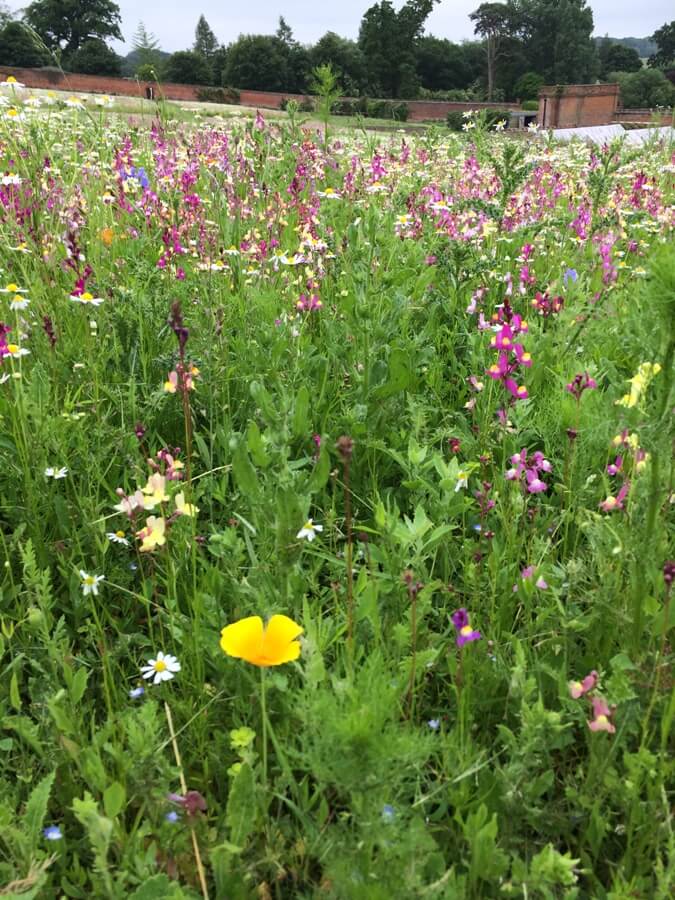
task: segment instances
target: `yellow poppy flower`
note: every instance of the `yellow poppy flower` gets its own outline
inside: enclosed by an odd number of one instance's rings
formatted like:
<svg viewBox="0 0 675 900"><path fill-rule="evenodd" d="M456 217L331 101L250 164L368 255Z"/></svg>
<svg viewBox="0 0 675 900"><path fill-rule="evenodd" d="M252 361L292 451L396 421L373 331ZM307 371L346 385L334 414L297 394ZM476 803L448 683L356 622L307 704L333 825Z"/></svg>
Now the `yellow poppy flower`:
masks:
<svg viewBox="0 0 675 900"><path fill-rule="evenodd" d="M285 615L273 615L264 629L262 619L258 616L248 617L225 627L221 633L220 646L227 655L244 660L259 667L276 666L297 659L300 655L301 646L297 639L303 632L303 628Z"/></svg>

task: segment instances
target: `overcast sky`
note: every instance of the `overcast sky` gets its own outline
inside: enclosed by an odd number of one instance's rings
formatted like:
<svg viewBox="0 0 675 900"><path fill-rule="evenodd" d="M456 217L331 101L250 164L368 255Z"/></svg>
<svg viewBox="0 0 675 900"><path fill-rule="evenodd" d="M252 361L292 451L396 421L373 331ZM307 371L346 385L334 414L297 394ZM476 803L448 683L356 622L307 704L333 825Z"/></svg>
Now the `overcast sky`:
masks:
<svg viewBox="0 0 675 900"><path fill-rule="evenodd" d="M329 29L347 37L356 37L361 17L374 0L338 0L334 3L323 0L234 0L196 0L192 4L179 3L174 0L117 0L121 9L125 44L116 44L116 49L122 53L131 49L131 40L140 18L159 40L163 50L172 51L188 48L192 44L195 26L200 13L204 14L219 40L226 45L242 33L270 33L275 31L280 13L294 30L295 38L304 43L313 42ZM666 21L672 20L675 14L673 0L591 0L595 23L595 33L600 35L645 37L651 34ZM467 15L480 4L481 0L442 0L427 22L427 32L456 41L473 38L473 29ZM26 2L9 1L8 5L15 10L25 6ZM403 0L394 0L396 6L401 7Z"/></svg>

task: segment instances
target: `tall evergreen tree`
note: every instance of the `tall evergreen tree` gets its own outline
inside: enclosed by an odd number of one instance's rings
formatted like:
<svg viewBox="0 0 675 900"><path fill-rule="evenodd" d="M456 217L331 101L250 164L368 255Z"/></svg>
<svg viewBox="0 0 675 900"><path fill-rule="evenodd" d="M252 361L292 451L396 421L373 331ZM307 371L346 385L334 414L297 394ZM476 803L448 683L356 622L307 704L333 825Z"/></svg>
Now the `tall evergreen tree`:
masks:
<svg viewBox="0 0 675 900"><path fill-rule="evenodd" d="M193 45L193 51L203 56L207 61L211 59L219 48L219 44L214 32L209 25L203 14L199 18L195 32L195 41Z"/></svg>
<svg viewBox="0 0 675 900"><path fill-rule="evenodd" d="M137 29L132 39L132 48L136 52L137 58L136 71L142 68L145 69L151 67L156 70L159 68L161 59L159 52L159 42L155 35L148 31L144 23L139 21Z"/></svg>

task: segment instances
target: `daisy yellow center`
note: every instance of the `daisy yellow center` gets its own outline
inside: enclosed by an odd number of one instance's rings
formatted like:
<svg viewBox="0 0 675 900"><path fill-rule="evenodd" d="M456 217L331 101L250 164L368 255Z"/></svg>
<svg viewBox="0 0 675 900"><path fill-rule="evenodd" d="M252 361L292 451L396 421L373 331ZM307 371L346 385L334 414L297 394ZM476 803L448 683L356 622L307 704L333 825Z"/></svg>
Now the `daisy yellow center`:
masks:
<svg viewBox="0 0 675 900"><path fill-rule="evenodd" d="M87 585L91 585L95 584L95 579L93 576L87 575L84 579L84 583Z"/></svg>
<svg viewBox="0 0 675 900"><path fill-rule="evenodd" d="M115 532L116 537L120 538L124 538L126 532L119 530Z"/></svg>
<svg viewBox="0 0 675 900"><path fill-rule="evenodd" d="M93 295L88 292L86 292L82 294L81 299L84 301L90 301L93 299Z"/></svg>
<svg viewBox="0 0 675 900"><path fill-rule="evenodd" d="M306 530L312 531L314 530L314 526L312 520L309 520L305 523L304 528Z"/></svg>
<svg viewBox="0 0 675 900"><path fill-rule="evenodd" d="M11 355L19 351L19 346L15 344L9 344L8 343L7 348Z"/></svg>
<svg viewBox="0 0 675 900"><path fill-rule="evenodd" d="M473 628L469 625L465 625L467 626L462 627L459 633L463 636L469 636L472 632Z"/></svg>
<svg viewBox="0 0 675 900"><path fill-rule="evenodd" d="M6 286L6 291L15 293L19 290L18 286L14 283L11 283Z"/></svg>
<svg viewBox="0 0 675 900"><path fill-rule="evenodd" d="M156 672L161 672L166 671L167 667L165 662L161 660L157 660L155 663L154 667Z"/></svg>
<svg viewBox="0 0 675 900"><path fill-rule="evenodd" d="M596 722L599 724L607 724L608 722L608 717L602 714L598 716L597 715Z"/></svg>
<svg viewBox="0 0 675 900"><path fill-rule="evenodd" d="M18 111L15 109L13 108L9 110L7 114L11 117L14 117L18 115Z"/></svg>
<svg viewBox="0 0 675 900"><path fill-rule="evenodd" d="M6 83L13 84L11 83L16 83L16 79L14 76L10 76L6 79Z"/></svg>

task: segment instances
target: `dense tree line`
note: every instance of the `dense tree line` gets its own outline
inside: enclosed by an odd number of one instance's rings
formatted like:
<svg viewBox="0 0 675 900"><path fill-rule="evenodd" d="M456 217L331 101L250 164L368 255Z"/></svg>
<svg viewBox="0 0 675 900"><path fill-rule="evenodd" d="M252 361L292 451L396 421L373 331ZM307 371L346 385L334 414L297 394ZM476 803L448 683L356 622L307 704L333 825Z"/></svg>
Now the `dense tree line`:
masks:
<svg viewBox="0 0 675 900"><path fill-rule="evenodd" d="M198 18L193 46L169 55L160 50L158 41L141 22L132 42L132 51L125 59L117 55L105 42L121 38L121 12L114 0L34 0L25 8L22 21L14 21L0 3L0 59L8 65L42 66L57 62L69 71L130 76L195 84L300 93L309 91L316 67L330 64L345 95L404 99L430 95L489 100L510 99L533 100L543 83L556 84L620 80L626 105L650 105L672 103L675 66L675 21L665 25L648 39L593 39L593 13L586 0L511 0L483 3L471 14L476 40L459 42L424 34L424 25L438 0L408 0L398 11L391 0L378 0L363 13L357 40L347 39L329 31L310 47L298 43L283 16L274 35L241 35L227 47L220 42L203 15ZM639 52L651 51L647 69Z"/></svg>

